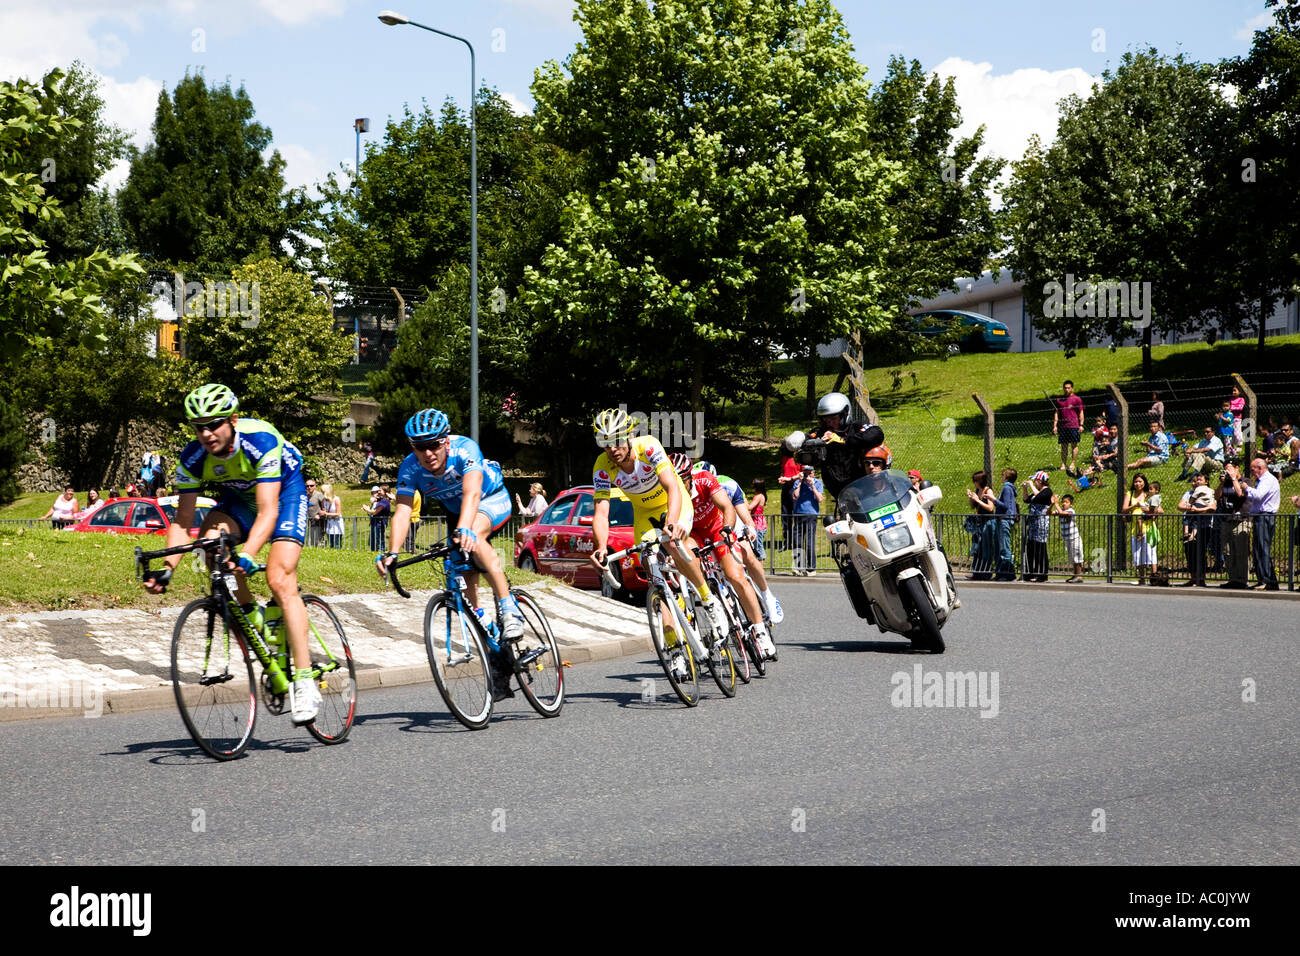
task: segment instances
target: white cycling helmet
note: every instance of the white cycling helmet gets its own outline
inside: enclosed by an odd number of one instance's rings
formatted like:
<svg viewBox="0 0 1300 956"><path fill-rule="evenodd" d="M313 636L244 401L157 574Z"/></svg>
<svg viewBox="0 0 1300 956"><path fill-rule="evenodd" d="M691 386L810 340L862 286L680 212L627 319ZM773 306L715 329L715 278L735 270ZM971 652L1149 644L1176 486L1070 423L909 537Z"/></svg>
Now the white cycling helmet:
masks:
<svg viewBox="0 0 1300 956"><path fill-rule="evenodd" d="M794 431L783 440L784 447L792 454L798 451L804 443L806 439L805 433L801 431Z"/></svg>
<svg viewBox="0 0 1300 956"><path fill-rule="evenodd" d="M837 392L832 392L823 396L819 401L817 407L817 416L822 417L838 414L842 416L842 422L846 422L849 416L850 408L850 401L845 394Z"/></svg>

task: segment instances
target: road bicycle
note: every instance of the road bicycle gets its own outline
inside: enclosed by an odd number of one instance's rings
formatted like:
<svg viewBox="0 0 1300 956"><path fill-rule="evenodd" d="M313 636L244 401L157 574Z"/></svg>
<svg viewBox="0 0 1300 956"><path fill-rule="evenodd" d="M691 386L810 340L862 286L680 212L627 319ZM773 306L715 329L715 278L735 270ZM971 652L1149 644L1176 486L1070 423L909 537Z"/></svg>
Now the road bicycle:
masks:
<svg viewBox="0 0 1300 956"><path fill-rule="evenodd" d="M398 569L429 560L442 559L447 588L431 596L424 614L424 637L433 676L441 696L456 719L470 730L487 727L493 710L493 667L512 671L521 691L535 711L544 717L556 717L564 706L564 666L551 628L541 607L525 592L517 588L509 590L524 618L524 635L511 641L498 634L495 621L483 621L467 599L464 574L478 570L462 548L439 542L416 556L395 561L386 568L395 591L404 598L409 598L396 573Z"/></svg>
<svg viewBox="0 0 1300 956"><path fill-rule="evenodd" d="M174 626L171 651L171 676L178 709L193 740L207 754L221 761L238 758L250 744L256 720L259 688L267 711L277 716L286 712L294 664L283 622L274 633L250 620L236 597L237 581L231 568L233 539L224 534L149 553L135 547L136 575L142 579L152 561L173 555L202 551L207 557L210 593L185 605ZM319 742L331 745L345 740L355 720L356 687L354 663L342 624L320 596L300 593L308 616L311 678L319 687L322 699L316 718L305 727ZM254 680L253 657L262 665L260 680Z"/></svg>
<svg viewBox="0 0 1300 956"><path fill-rule="evenodd" d="M647 591L647 611L653 644L662 667L677 696L688 707L697 706L700 696L698 684L699 661L707 666L716 684L726 697L734 697L736 690L736 665L728 639L714 640L711 632L706 639L700 634L701 600L693 585L670 564L663 553L663 547L671 536L661 528L647 531L640 544L607 555L603 573L607 581L614 582L612 569L618 562L631 555L637 555L651 583ZM664 611L671 616L677 638L672 646L667 645L664 623Z"/></svg>
<svg viewBox="0 0 1300 956"><path fill-rule="evenodd" d="M764 677L766 673L766 662L758 643L756 631L744 611L738 595L723 570L714 553L717 549L729 547L731 542L726 543L715 541L706 547L694 549L702 564L702 569L711 591L718 597L726 615L729 640L738 675L744 684L751 683L753 673ZM760 607L764 602L759 598Z"/></svg>

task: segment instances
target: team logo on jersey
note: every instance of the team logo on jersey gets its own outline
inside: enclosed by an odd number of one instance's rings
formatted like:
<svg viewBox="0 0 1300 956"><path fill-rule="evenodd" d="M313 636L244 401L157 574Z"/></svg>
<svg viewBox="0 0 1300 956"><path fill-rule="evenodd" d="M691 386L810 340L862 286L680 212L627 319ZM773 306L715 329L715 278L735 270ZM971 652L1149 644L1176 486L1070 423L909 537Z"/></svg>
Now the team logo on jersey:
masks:
<svg viewBox="0 0 1300 956"><path fill-rule="evenodd" d="M609 476L607 472L603 470L599 470L601 471L596 472L596 479L600 481L607 482L609 481Z"/></svg>
<svg viewBox="0 0 1300 956"><path fill-rule="evenodd" d="M225 465L217 464L214 467L214 474L218 476L223 475L226 473Z"/></svg>

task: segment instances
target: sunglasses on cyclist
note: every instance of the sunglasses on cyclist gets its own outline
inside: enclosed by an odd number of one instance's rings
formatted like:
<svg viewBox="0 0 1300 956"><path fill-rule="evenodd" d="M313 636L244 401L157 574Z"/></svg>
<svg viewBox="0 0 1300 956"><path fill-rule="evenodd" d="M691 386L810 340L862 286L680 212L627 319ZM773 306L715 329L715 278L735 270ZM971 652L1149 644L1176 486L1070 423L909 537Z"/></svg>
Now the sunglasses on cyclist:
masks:
<svg viewBox="0 0 1300 956"><path fill-rule="evenodd" d="M191 423L196 434L204 432L213 432L228 421L228 417L222 417L204 421L198 421Z"/></svg>
<svg viewBox="0 0 1300 956"><path fill-rule="evenodd" d="M446 445L449 441L449 436L444 437L428 441L411 441L410 443L412 448L417 451L436 450Z"/></svg>

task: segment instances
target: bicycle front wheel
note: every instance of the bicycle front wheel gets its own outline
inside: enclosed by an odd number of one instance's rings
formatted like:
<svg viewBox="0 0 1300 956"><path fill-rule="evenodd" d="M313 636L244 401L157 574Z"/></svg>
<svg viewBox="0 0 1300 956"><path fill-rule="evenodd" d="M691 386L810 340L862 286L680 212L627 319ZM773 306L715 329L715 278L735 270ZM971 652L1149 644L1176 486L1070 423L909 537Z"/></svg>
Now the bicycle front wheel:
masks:
<svg viewBox="0 0 1300 956"><path fill-rule="evenodd" d="M341 623L323 599L317 596L304 594L302 598L307 610L309 626L308 641L312 669L322 697L317 717L306 728L315 738L325 744L338 744L347 737L355 719L356 687L354 663Z"/></svg>
<svg viewBox="0 0 1300 956"><path fill-rule="evenodd" d="M720 593L728 622L729 637L728 641L737 673L742 683L749 684L751 680L751 666L743 638L744 632L744 618L733 591L728 588Z"/></svg>
<svg viewBox="0 0 1300 956"><path fill-rule="evenodd" d="M654 586L647 593L647 609L652 640L657 655L672 688L682 702L689 707L697 706L700 698L698 683L698 668L690 643L684 635L675 634L673 646L668 647L663 620L664 612L673 620L671 609L665 604L665 600L675 600L670 596L666 598L660 587Z"/></svg>
<svg viewBox="0 0 1300 956"><path fill-rule="evenodd" d="M684 590L689 594L688 603L689 612L693 614L702 642L707 651L705 662L716 684L726 697L734 697L736 692L736 675L734 661L730 652L727 640L716 641L707 621L700 596L690 581L683 580Z"/></svg>
<svg viewBox="0 0 1300 956"><path fill-rule="evenodd" d="M467 728L477 730L487 726L492 712L492 679L487 652L476 626L457 612L453 599L447 593L440 593L431 598L426 608L424 624L424 636L432 672L440 694L454 717Z"/></svg>
<svg viewBox="0 0 1300 956"><path fill-rule="evenodd" d="M525 626L523 637L513 643L513 666L519 686L532 707L544 717L554 717L560 713L564 702L564 681L563 666L553 632L540 606L525 592L514 590L512 594L524 618Z"/></svg>
<svg viewBox="0 0 1300 956"><path fill-rule="evenodd" d="M178 708L191 737L205 753L219 760L231 760L240 756L249 745L256 718L256 687L250 654L242 636L223 618L218 601L209 597L193 601L182 610L174 628L171 655L171 675Z"/></svg>

